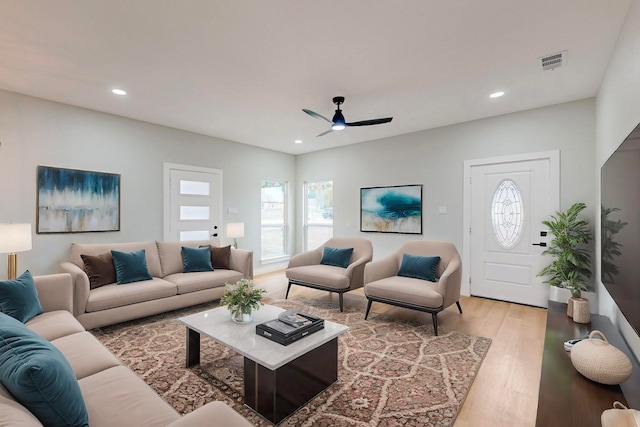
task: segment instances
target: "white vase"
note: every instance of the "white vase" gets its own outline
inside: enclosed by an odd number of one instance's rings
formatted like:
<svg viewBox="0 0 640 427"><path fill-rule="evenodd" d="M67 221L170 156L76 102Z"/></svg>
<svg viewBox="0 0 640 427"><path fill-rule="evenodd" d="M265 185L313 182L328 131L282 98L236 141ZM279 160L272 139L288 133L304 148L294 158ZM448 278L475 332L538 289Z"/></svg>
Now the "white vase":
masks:
<svg viewBox="0 0 640 427"><path fill-rule="evenodd" d="M252 322L253 318L253 311L247 314L248 313L243 313L240 311L235 313L232 313L231 316L232 320L236 323L240 324L244 324Z"/></svg>

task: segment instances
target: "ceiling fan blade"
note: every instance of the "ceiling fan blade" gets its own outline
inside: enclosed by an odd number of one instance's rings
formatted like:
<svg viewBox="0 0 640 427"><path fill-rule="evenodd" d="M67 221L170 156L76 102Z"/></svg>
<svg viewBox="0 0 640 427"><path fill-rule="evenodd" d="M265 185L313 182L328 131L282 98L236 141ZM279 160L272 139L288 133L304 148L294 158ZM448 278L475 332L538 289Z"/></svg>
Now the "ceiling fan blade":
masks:
<svg viewBox="0 0 640 427"><path fill-rule="evenodd" d="M332 123L332 121L325 117L313 111L307 109L303 109L301 110L313 117L324 120L330 123Z"/></svg>
<svg viewBox="0 0 640 427"><path fill-rule="evenodd" d="M331 128L330 129L322 133L317 135L317 137L320 137L329 133L333 131Z"/></svg>
<svg viewBox="0 0 640 427"><path fill-rule="evenodd" d="M392 117L389 117L385 118L375 119L359 121L358 122L346 123L345 125L349 127L356 126L364 126L382 124L386 123L391 122L393 118Z"/></svg>

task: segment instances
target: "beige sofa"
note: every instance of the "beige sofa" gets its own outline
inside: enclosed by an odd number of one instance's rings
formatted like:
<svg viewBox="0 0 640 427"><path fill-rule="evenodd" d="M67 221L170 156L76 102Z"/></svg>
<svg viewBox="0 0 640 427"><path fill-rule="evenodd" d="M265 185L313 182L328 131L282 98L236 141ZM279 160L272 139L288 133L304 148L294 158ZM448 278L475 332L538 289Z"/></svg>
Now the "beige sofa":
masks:
<svg viewBox="0 0 640 427"><path fill-rule="evenodd" d="M165 426L176 427L218 426L225 427L248 427L252 425L223 402L212 402L184 416L180 415L131 370L121 364L115 356L111 353L71 315L73 285L69 274L55 274L34 278L43 312L27 322L27 327L49 341L58 348L69 362L78 381L89 417L89 426L94 427L110 426L125 427ZM23 427L43 426L36 417L13 398L4 387L0 384L0 426Z"/></svg>
<svg viewBox="0 0 640 427"><path fill-rule="evenodd" d="M253 256L251 251L231 248L230 270L217 268L212 271L183 273L182 246L197 248L203 245L220 246L216 238L209 241L168 242L156 241L125 243L71 244L70 260L59 263L59 272L72 275L74 286L74 304L72 313L87 330L218 299L223 295L225 282L233 283L242 278L253 279ZM125 252L137 251L144 248L148 269L153 279L121 285L115 283L91 289L88 276L81 255L97 256L115 250Z"/></svg>

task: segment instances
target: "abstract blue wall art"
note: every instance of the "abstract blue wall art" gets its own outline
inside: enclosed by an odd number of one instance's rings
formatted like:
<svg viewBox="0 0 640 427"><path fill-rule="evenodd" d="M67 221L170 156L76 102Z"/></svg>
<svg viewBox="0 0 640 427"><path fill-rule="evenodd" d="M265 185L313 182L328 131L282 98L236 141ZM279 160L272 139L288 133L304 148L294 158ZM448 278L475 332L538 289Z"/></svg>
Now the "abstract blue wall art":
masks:
<svg viewBox="0 0 640 427"><path fill-rule="evenodd" d="M402 186L377 187L361 188L361 231L366 232L401 233L406 234L422 234L422 185L404 185Z"/></svg>
<svg viewBox="0 0 640 427"><path fill-rule="evenodd" d="M116 174L65 169L42 166L38 166L37 221L36 233L73 233L115 231L120 231L120 175Z"/></svg>

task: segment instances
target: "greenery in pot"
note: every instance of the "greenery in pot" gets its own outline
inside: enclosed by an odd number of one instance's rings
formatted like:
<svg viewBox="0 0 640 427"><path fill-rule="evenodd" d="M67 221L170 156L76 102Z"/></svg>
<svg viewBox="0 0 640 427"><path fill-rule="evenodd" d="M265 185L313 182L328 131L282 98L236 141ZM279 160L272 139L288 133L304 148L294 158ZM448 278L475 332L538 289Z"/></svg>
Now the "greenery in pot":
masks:
<svg viewBox="0 0 640 427"><path fill-rule="evenodd" d="M226 283L222 299L220 301L220 306L227 306L233 317L243 314L250 314L255 310L259 309L263 304L262 299L262 295L265 291L264 289L256 288L251 280L243 278L233 284Z"/></svg>
<svg viewBox="0 0 640 427"><path fill-rule="evenodd" d="M541 253L544 255L549 254L554 258L552 263L539 272L537 276L547 276L545 283L561 288L565 288L570 290L575 299L581 297L581 292L590 289L585 280L592 276L589 252L583 247L593 239L588 221L578 219L579 214L587 207L584 203L575 203L565 212L558 212L548 220L542 222L549 230L553 237L547 249Z"/></svg>

